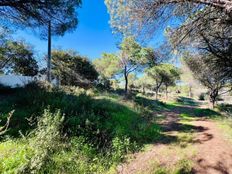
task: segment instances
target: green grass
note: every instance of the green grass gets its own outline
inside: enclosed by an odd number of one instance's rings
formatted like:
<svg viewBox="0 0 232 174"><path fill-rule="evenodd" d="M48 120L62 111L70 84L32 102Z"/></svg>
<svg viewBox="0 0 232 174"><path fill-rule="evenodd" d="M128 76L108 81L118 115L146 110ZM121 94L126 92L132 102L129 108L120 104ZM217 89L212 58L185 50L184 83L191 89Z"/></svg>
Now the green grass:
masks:
<svg viewBox="0 0 232 174"><path fill-rule="evenodd" d="M158 161L153 161L150 163L150 167L146 168L146 171L143 171L137 174L190 174L192 171L193 166L193 162L186 157L184 156L182 157L181 157L177 160L171 164L170 164L167 166L166 166ZM163 152L167 155L172 155L174 154L169 154L170 152L166 151L168 152Z"/></svg>
<svg viewBox="0 0 232 174"><path fill-rule="evenodd" d="M11 110L15 110L13 117L10 124L10 128L5 136L10 136L10 139L2 138L0 145L0 173L12 173L12 170L19 174L21 170L34 170L32 166L36 164L36 166L41 166L36 173L65 173L70 174L81 173L105 173L114 171L115 166L125 158L127 154L139 150L145 145L160 139L160 129L152 115L150 109L143 106L130 100L124 100L122 97L115 94L95 92L94 90L90 90L86 91L74 88L65 87L64 89L56 89L33 84L26 87L16 89L7 95L5 100L0 103L0 117L3 121L0 124L5 122L8 114ZM50 111L46 114L46 118L54 114L59 110L60 114L65 116L59 131L60 140L48 139L49 135L42 138L44 143L40 145L32 143L36 140L40 142L42 133L37 134L33 132L38 130L38 122L42 117L47 109ZM45 131L54 122L50 122L47 126L42 129ZM41 148L41 152L36 151Z"/></svg>
<svg viewBox="0 0 232 174"><path fill-rule="evenodd" d="M193 99L192 98L184 97L180 96L182 97L178 97L176 100L177 103L184 105L195 106L199 106L199 103Z"/></svg>
<svg viewBox="0 0 232 174"><path fill-rule="evenodd" d="M218 126L223 133L224 137L230 141L231 143L232 141L232 116L231 118L232 114L232 105L228 104L219 104L221 105L217 105L217 110L222 113L221 117L218 117L216 120Z"/></svg>
<svg viewBox="0 0 232 174"><path fill-rule="evenodd" d="M177 101L166 103L155 100L141 95L133 96L130 100L114 93L104 92L93 89L85 90L73 87L65 87L61 89L57 89L47 86L31 84L25 88L21 88L10 90L4 87L2 91L4 98L0 103L0 127L4 124L10 111L15 110L9 129L5 137L1 137L0 144L0 173L19 173L37 171L33 173L39 173L90 174L94 173L99 174L107 173L111 174L116 172L116 166L121 162L126 159L127 155L134 152L148 149L150 144L161 143L165 143L179 154L184 153L174 166L170 167L155 164L150 171L152 174L157 173L183 174L189 172L192 164L185 155L184 151L190 151L194 154L194 149L191 149L191 143L194 137L194 132L196 128L190 122L202 117L216 119L220 117L219 113L211 110L198 108L194 101L187 98L181 98ZM176 112L179 116L178 129L174 135L167 135L156 122L166 118L164 112ZM232 135L231 126L225 122L220 122L222 129L230 135ZM61 122L55 120L56 117L60 118L65 117ZM195 108L190 110L187 106L194 106ZM41 125L41 119L47 120ZM168 150L166 155L170 155Z"/></svg>
<svg viewBox="0 0 232 174"><path fill-rule="evenodd" d="M180 120L191 121L197 120L196 119L196 117L189 115L191 114L184 113L182 113L178 116L182 119Z"/></svg>
<svg viewBox="0 0 232 174"><path fill-rule="evenodd" d="M232 120L231 118L227 118L225 119L217 120L217 122L218 126L223 133L224 137L231 142L232 142L232 126L231 122Z"/></svg>
<svg viewBox="0 0 232 174"><path fill-rule="evenodd" d="M17 173L18 170L20 170L19 167L26 163L28 159L32 156L32 149L28 146L28 142L23 139L11 139L0 143L0 166L0 173L7 174L11 174Z"/></svg>
<svg viewBox="0 0 232 174"><path fill-rule="evenodd" d="M232 105L230 104L219 104L221 105L217 105L216 110L222 113L220 118L219 116L216 120L218 124L218 125L223 132L226 138L230 140L232 143L232 124L231 124L232 119L231 115L232 117Z"/></svg>

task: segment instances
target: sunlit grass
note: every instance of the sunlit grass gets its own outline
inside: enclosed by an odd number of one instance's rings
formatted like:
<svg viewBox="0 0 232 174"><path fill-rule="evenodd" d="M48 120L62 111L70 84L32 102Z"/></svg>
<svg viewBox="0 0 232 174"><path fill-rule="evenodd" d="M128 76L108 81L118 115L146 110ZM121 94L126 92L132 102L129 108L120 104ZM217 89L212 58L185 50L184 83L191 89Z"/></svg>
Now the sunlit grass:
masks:
<svg viewBox="0 0 232 174"><path fill-rule="evenodd" d="M33 150L29 147L27 142L25 140L21 139L10 139L3 142L1 142L0 145L0 173L7 173L11 174L17 173L17 170L21 167L29 160L33 153Z"/></svg>
<svg viewBox="0 0 232 174"><path fill-rule="evenodd" d="M232 118L225 118L223 119L217 120L217 124L220 129L222 132L225 138L231 142L232 144Z"/></svg>
<svg viewBox="0 0 232 174"><path fill-rule="evenodd" d="M197 119L197 118L189 114L185 113L182 113L178 116L180 117L182 122L184 122L184 121L188 123L189 121L193 121Z"/></svg>
<svg viewBox="0 0 232 174"><path fill-rule="evenodd" d="M187 174L191 172L193 165L193 161L192 163L191 159L195 154L195 150L191 148L188 148L184 149L173 145L163 149L158 153L162 155L158 155L160 156L155 159L152 159L150 160L148 165L145 170L138 172L138 174L184 174L186 173ZM172 157L172 160L170 160L170 157ZM162 158L162 160L159 159Z"/></svg>

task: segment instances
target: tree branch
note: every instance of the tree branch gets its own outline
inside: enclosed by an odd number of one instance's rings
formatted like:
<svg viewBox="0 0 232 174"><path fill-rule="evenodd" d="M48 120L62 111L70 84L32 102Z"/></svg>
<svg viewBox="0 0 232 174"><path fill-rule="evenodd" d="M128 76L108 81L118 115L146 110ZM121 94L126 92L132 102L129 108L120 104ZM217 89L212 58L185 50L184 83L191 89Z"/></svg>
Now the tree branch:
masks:
<svg viewBox="0 0 232 174"><path fill-rule="evenodd" d="M5 134L8 129L10 122L14 112L14 110L10 112L7 118L7 120L6 124L2 127L0 127L0 136L4 134Z"/></svg>

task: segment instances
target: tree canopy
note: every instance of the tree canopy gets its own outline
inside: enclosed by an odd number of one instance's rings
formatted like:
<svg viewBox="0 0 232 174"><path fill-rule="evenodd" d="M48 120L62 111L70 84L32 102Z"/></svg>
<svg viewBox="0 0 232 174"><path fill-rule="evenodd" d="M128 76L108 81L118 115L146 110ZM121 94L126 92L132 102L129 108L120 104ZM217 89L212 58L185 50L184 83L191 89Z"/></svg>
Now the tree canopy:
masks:
<svg viewBox="0 0 232 174"><path fill-rule="evenodd" d="M232 54L231 50L232 46L232 38L231 36L232 26L230 23L231 19L223 13L218 11L213 11L209 8L197 13L186 21L181 27L170 32L170 39L174 47L180 51L180 53L186 52L186 50L189 52L195 53L197 52L203 59L209 55L210 55L211 59L207 61L210 67L211 66L219 72L224 72L224 76L228 78L232 77L231 71L232 67L232 63L231 60Z"/></svg>
<svg viewBox="0 0 232 174"><path fill-rule="evenodd" d="M125 81L125 93L127 93L128 87L128 75L136 70L141 70L141 68L149 62L148 59L149 57L150 59L150 54L151 50L146 48L141 47L135 40L133 37L125 37L120 45L120 49L119 58L120 62L119 64L122 69L123 69L123 73Z"/></svg>
<svg viewBox="0 0 232 174"><path fill-rule="evenodd" d="M111 25L115 32L126 34L134 34L138 36L150 35L156 32L157 27L161 27L168 23L173 16L174 16L178 19L184 20L190 17L198 11L208 7L214 10L219 11L224 13L231 18L232 16L232 2L229 0L194 0L134 0L105 0L109 12L111 16Z"/></svg>
<svg viewBox="0 0 232 174"><path fill-rule="evenodd" d="M117 75L123 74L123 75L125 82L125 93L127 93L128 89L129 80L128 78L130 74L136 71L141 71L144 67L148 66L152 66L156 64L156 57L154 53L154 50L150 48L143 47L132 37L125 37L119 47L120 49L119 53L113 54L108 54L106 53L102 55L102 58L98 59L97 58L94 62L96 68L100 73L101 76L110 79L116 76Z"/></svg>
<svg viewBox="0 0 232 174"><path fill-rule="evenodd" d="M37 74L38 72L39 66L38 68L37 62L34 56L31 46L28 45L22 42L10 41L5 42L0 48L0 69L5 72L19 74L27 76L33 76Z"/></svg>
<svg viewBox="0 0 232 174"><path fill-rule="evenodd" d="M95 59L93 62L94 65L96 69L99 73L101 77L109 79L113 78L118 72L119 74L120 69L119 68L119 61L117 55L108 53L103 53L101 58Z"/></svg>
<svg viewBox="0 0 232 174"><path fill-rule="evenodd" d="M135 87L139 89L144 94L146 93L146 89L152 89L153 84L154 85L153 81L154 82L152 78L145 73L144 75L143 73L143 76L135 80L134 83Z"/></svg>
<svg viewBox="0 0 232 174"><path fill-rule="evenodd" d="M164 85L166 88L166 93L169 86L173 86L177 83L176 82L180 77L180 71L174 66L170 64L160 64L158 65L153 67L146 70L147 75L152 79L153 79L153 85L151 86L155 86L152 88L154 89L156 93L156 97L158 97L159 90L162 85Z"/></svg>
<svg viewBox="0 0 232 174"><path fill-rule="evenodd" d="M22 27L30 27L34 29L37 28L41 30L47 30L48 22L51 21L52 31L53 35L63 35L66 31L76 27L78 21L76 12L76 8L81 6L81 0L45 0L47 1L41 0L12 0L8 1L4 0L0 0L0 21L2 25L12 26L11 25Z"/></svg>
<svg viewBox="0 0 232 174"><path fill-rule="evenodd" d="M86 57L78 55L78 54L72 51L54 50L52 53L52 74L56 76L60 79L62 85L85 86L90 84L95 80L97 79L98 75L98 74L94 67Z"/></svg>
<svg viewBox="0 0 232 174"><path fill-rule="evenodd" d="M222 92L221 90L226 87L229 87L229 91L232 88L228 86L229 82L231 82L227 80L229 79L223 78L223 72L219 72L214 69L207 64L209 63L206 63L211 59L211 55L208 55L208 57L203 59L201 57L197 57L196 55L193 57L188 58L190 57L184 59L186 64L187 64L191 71L192 71L195 78L200 81L200 83L206 87L209 91L210 102L211 101L214 107L216 100L221 93L226 92L224 91Z"/></svg>

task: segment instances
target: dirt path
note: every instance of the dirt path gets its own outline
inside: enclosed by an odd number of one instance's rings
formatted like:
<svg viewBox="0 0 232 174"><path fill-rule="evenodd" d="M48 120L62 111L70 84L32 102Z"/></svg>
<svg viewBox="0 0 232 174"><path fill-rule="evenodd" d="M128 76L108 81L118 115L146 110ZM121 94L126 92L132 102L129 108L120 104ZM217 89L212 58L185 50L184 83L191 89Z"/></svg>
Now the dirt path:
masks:
<svg viewBox="0 0 232 174"><path fill-rule="evenodd" d="M194 173L201 174L232 174L232 144L225 140L224 137L218 129L214 122L205 120L207 121L194 121L193 124L199 126L205 127L205 131L198 133L197 134L196 138L193 140L197 143L195 145L198 151L197 155L194 159L195 163L194 169Z"/></svg>
<svg viewBox="0 0 232 174"><path fill-rule="evenodd" d="M171 166L175 166L179 160L180 160L184 157L193 161L193 168L192 173L197 174L232 174L232 144L224 139L224 137L218 128L215 122L202 118L196 121L190 121L191 126L187 127L183 125L179 122L179 114L182 113L182 109L189 113L193 112L194 108L192 107L181 107L177 109L174 109L170 112L162 112L163 115L166 115L166 119L160 123L165 130L165 134L168 138L167 137L167 141L161 142L157 144L152 145L149 150L135 154L133 156L132 160L118 167L118 173L123 174L148 174L153 173L154 169L154 166ZM177 140L180 132L185 133L187 130L191 132L190 135L194 135L192 139L188 142L190 140L181 139L179 143ZM183 143L186 145L182 147Z"/></svg>

